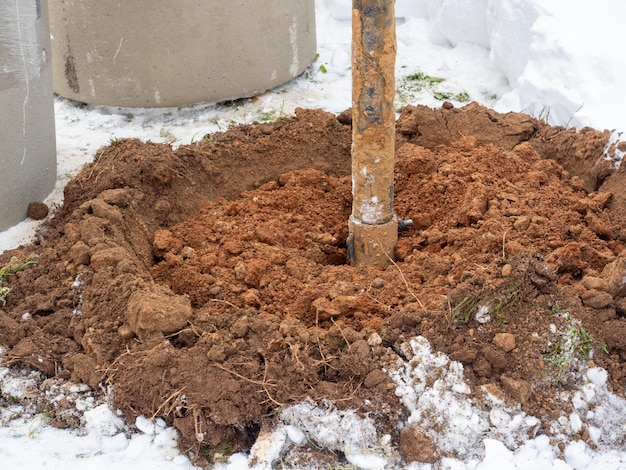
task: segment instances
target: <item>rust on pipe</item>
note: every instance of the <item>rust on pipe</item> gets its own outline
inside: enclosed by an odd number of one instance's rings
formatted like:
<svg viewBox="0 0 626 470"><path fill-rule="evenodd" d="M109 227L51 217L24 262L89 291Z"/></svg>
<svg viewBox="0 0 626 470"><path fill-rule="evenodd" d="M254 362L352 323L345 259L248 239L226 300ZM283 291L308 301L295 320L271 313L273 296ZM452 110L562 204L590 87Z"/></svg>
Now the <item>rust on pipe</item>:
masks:
<svg viewBox="0 0 626 470"><path fill-rule="evenodd" d="M394 109L396 41L394 0L352 0L352 122L353 126L352 161L352 180L353 202L349 223L350 235L348 242L352 265L367 265L384 268L393 260L398 234L398 221L394 213L393 200L394 190L395 130L395 113Z"/></svg>

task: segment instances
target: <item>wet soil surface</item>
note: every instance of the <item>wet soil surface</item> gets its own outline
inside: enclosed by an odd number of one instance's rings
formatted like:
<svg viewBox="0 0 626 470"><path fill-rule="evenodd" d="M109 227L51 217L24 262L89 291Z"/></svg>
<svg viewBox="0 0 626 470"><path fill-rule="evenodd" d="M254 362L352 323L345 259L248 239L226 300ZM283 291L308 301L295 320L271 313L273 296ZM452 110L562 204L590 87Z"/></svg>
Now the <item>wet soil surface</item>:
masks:
<svg viewBox="0 0 626 470"><path fill-rule="evenodd" d="M457 110L447 104L439 110L408 106L397 122L396 215L415 224L400 233L395 262L383 270L348 265L346 243L351 205L350 151L351 131L349 112L337 116L313 109L270 123L236 127L174 150L168 145L122 140L104 149L65 189L65 203L40 230L35 243L0 255L0 266L14 266L17 261L34 261L3 281L10 290L0 310L0 345L7 349L4 362L35 368L52 377L82 382L96 390L113 384L115 405L131 422L137 415L160 416L180 431L182 450L191 450L201 465L214 449L245 450L280 408L306 399L327 400L370 416L399 444L403 410L386 371L402 351L398 344L419 334L462 365L472 389L484 384L500 389L527 412L547 421L559 416L556 391L576 385L570 365L554 361L565 327L578 332L575 354L608 370L612 391L623 395L626 382L626 177L605 152L609 132L555 128L522 114L499 114L475 104ZM58 415L55 425L75 426Z"/></svg>

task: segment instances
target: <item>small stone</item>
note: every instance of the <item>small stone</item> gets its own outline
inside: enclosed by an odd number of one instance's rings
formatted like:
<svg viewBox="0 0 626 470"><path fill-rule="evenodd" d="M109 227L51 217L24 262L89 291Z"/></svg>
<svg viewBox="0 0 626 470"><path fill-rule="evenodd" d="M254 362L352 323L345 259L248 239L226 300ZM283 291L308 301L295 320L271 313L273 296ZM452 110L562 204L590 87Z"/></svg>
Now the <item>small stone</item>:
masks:
<svg viewBox="0 0 626 470"><path fill-rule="evenodd" d="M118 328L118 333L121 337L125 339L129 339L133 337L135 334L129 324L125 323Z"/></svg>
<svg viewBox="0 0 626 470"><path fill-rule="evenodd" d="M116 267L122 260L129 258L129 252L125 249L121 247L103 247L101 250L99 246L92 250L91 259L91 264L96 271L104 270L104 269Z"/></svg>
<svg viewBox="0 0 626 470"><path fill-rule="evenodd" d="M526 216L519 216L513 225L516 231L521 232L525 231L529 226L531 222L531 220Z"/></svg>
<svg viewBox="0 0 626 470"><path fill-rule="evenodd" d="M237 280L242 282L245 278L247 274L247 266L245 262L241 261L239 261L235 266L233 270L234 275Z"/></svg>
<svg viewBox="0 0 626 470"><path fill-rule="evenodd" d="M332 305L339 311L341 315L344 315L355 312L358 308L359 304L359 297L355 296L339 295L332 300Z"/></svg>
<svg viewBox="0 0 626 470"><path fill-rule="evenodd" d="M616 259L605 266L601 274L601 278L607 282L608 286L608 292L612 294L615 297L622 297L626 296L626 249L620 253Z"/></svg>
<svg viewBox="0 0 626 470"><path fill-rule="evenodd" d="M564 246L565 247L558 248L547 256L546 260L556 266L556 271L560 273L568 273L577 274L581 271L585 264L583 258L582 250L583 244L576 242L571 242Z"/></svg>
<svg viewBox="0 0 626 470"><path fill-rule="evenodd" d="M261 305L260 294L258 290L254 289L250 289L241 294L241 299L245 306L254 307L258 307Z"/></svg>
<svg viewBox="0 0 626 470"><path fill-rule="evenodd" d="M46 218L49 212L49 207L45 203L39 202L31 202L28 206L27 212L27 216L33 219L37 220L41 220Z"/></svg>
<svg viewBox="0 0 626 470"><path fill-rule="evenodd" d="M372 347L378 346L382 344L382 339L378 333L374 332L369 337L367 341L368 345Z"/></svg>
<svg viewBox="0 0 626 470"><path fill-rule="evenodd" d="M364 381L364 386L368 389L372 389L377 387L382 384L385 384L389 379L388 375L382 371L378 369L374 369L367 375Z"/></svg>
<svg viewBox="0 0 626 470"><path fill-rule="evenodd" d="M534 278L539 277L544 279L550 281L554 282L558 280L557 274L552 270L548 264L542 261L536 260L532 263L532 268L534 272L533 276Z"/></svg>
<svg viewBox="0 0 626 470"><path fill-rule="evenodd" d="M399 451L403 459L408 463L412 462L433 463L438 459L438 451L437 447L430 437L428 437L418 426L410 426L403 430L400 436L400 440Z"/></svg>
<svg viewBox="0 0 626 470"><path fill-rule="evenodd" d="M128 206L133 199L133 194L132 196L131 190L124 188L120 188L116 189L112 189L106 190L100 193L99 197L107 203L113 205L124 208Z"/></svg>
<svg viewBox="0 0 626 470"><path fill-rule="evenodd" d="M193 314L190 301L187 297L173 294L169 288L157 286L151 289L136 291L129 298L127 309L127 318L131 328L139 336L145 332L160 332L164 334L170 334L176 332L186 325Z"/></svg>
<svg viewBox="0 0 626 470"><path fill-rule="evenodd" d="M321 321L325 321L330 319L336 317L340 316L340 312L331 302L331 301L324 297L319 297L313 301L311 305L315 312L317 317Z"/></svg>
<svg viewBox="0 0 626 470"><path fill-rule="evenodd" d="M192 247L186 246L181 250L181 252L180 254L183 259L187 259L192 257L194 255L195 251Z"/></svg>
<svg viewBox="0 0 626 470"><path fill-rule="evenodd" d="M379 289L385 286L385 280L379 277L377 277L372 281L371 286L374 288Z"/></svg>
<svg viewBox="0 0 626 470"><path fill-rule="evenodd" d="M509 264L505 264L501 269L501 273L502 277L508 277L511 275L512 271L512 266Z"/></svg>
<svg viewBox="0 0 626 470"><path fill-rule="evenodd" d="M248 317L244 315L237 320L232 326L230 330L233 335L237 338L243 338L247 334L249 327L249 322Z"/></svg>
<svg viewBox="0 0 626 470"><path fill-rule="evenodd" d="M509 333L497 333L494 337L492 341L494 345L504 352L509 352L516 348L516 343L515 336Z"/></svg>
<svg viewBox="0 0 626 470"><path fill-rule="evenodd" d="M100 218L107 220L117 225L121 225L124 221L122 213L118 207L111 205L100 199L96 198L89 201L85 203L90 209L94 216Z"/></svg>
<svg viewBox="0 0 626 470"><path fill-rule="evenodd" d="M609 288L608 282L604 279L598 277L590 276L583 276L582 283L585 288L591 290L595 290L599 291L608 292Z"/></svg>
<svg viewBox="0 0 626 470"><path fill-rule="evenodd" d="M584 305L596 309L600 309L605 308L609 306L613 303L613 296L607 292L601 292L594 290L589 290L582 294L581 298Z"/></svg>
<svg viewBox="0 0 626 470"><path fill-rule="evenodd" d="M209 289L209 294L214 297L220 294L221 288L220 286L214 286Z"/></svg>
<svg viewBox="0 0 626 470"><path fill-rule="evenodd" d="M523 405L527 403L531 395L531 384L524 380L513 379L513 378L503 375L500 378L503 388L506 393Z"/></svg>
<svg viewBox="0 0 626 470"><path fill-rule="evenodd" d="M226 358L225 350L223 346L221 345L213 345L209 350L207 353L207 358L212 361L217 362L223 362Z"/></svg>

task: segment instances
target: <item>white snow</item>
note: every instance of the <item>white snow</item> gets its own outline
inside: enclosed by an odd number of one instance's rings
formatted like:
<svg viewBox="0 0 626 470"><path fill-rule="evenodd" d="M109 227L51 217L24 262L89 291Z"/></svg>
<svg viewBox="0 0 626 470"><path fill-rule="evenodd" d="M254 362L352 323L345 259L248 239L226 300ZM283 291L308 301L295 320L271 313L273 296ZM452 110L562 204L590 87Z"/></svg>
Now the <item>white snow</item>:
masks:
<svg viewBox="0 0 626 470"><path fill-rule="evenodd" d="M502 112L524 111L558 125L574 127L590 126L613 131L605 156L619 166L624 152L616 148L626 130L626 113L620 108L626 101L626 56L622 52L623 25L626 20L626 3L608 0L588 2L520 0L397 0L397 105L418 104L439 107L443 93L459 107L468 98ZM423 338L415 338L403 346L404 356L389 373L410 416L401 426L420 423L442 450L457 449L458 459L446 458L434 465L413 463L409 469L626 469L626 403L607 389L607 372L597 368L579 370L580 389L559 396L568 412L550 425L552 433L564 444L563 452L544 435L533 436L539 420L507 405L486 390L483 404L474 401L463 378L462 366L433 351ZM316 107L338 113L350 107L350 80L351 0L316 0L319 57L302 77L238 105L202 104L187 108L135 109L78 105L63 99L55 99L58 160L58 185L46 202L52 205L61 203L63 185L105 145L118 138L131 137L178 145L200 140L205 134L226 129L232 122L249 123L269 116L291 115L296 107ZM27 407L22 401L40 392L41 379L37 373L17 373L0 367L0 460L2 468L39 469L191 469L193 464L176 449L176 432L159 419L140 418L130 427L104 403L96 404L85 389L58 391L59 397L71 396L77 410L82 410L84 426L79 430L62 430L49 426L47 416ZM389 447L389 436L379 436L370 419L323 404L305 402L282 410L279 427L264 430L249 455L236 454L216 469L268 468L288 446L308 445L309 439L326 448L344 452L349 462L359 468L393 467L397 461ZM0 251L30 240L38 223L28 220L0 234ZM410 77L418 73L445 80L417 87ZM595 448L571 437L586 427Z"/></svg>
<svg viewBox="0 0 626 470"><path fill-rule="evenodd" d="M418 337L403 345L402 352L406 359L400 362L398 368L388 371L397 386L396 392L407 409L411 413L407 421L407 425L419 425L444 452L456 452L459 456L469 459L477 459L477 449L482 450L481 444L485 435L497 436L510 446L514 446L538 426L538 420L516 409L505 406L502 401L486 393L486 401L491 403L491 409L483 409L470 399L471 391L463 376L463 368L461 364L450 360L443 353L433 353L426 338Z"/></svg>

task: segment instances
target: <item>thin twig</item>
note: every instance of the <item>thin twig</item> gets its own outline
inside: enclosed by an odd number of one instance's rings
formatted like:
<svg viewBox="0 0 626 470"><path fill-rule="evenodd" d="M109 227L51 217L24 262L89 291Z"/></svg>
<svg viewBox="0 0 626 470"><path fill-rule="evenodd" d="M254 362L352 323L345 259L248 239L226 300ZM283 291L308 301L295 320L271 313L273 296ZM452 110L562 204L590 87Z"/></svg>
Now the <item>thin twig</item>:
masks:
<svg viewBox="0 0 626 470"><path fill-rule="evenodd" d="M339 402L351 400L354 398L357 392L363 384L363 382L360 382L357 386L351 393L349 396L339 399L333 399L333 402Z"/></svg>
<svg viewBox="0 0 626 470"><path fill-rule="evenodd" d="M223 303L237 309L239 309L239 307L238 307L232 303L229 302L221 299L209 299L209 302L218 302Z"/></svg>
<svg viewBox="0 0 626 470"><path fill-rule="evenodd" d="M410 287L401 269L395 261L385 252L385 255L389 260L396 268L398 270L407 290L417 302L423 310L426 310L423 304L422 303ZM379 241L379 245L381 245Z"/></svg>
<svg viewBox="0 0 626 470"><path fill-rule="evenodd" d="M304 365L301 361L298 353L300 348L300 344L294 343L289 345L289 348L291 353L294 360L299 366L302 370L306 369Z"/></svg>
<svg viewBox="0 0 626 470"><path fill-rule="evenodd" d="M283 404L274 399L267 388L269 386L276 387L276 385L266 382L267 373L267 369L268 363L264 357L265 362L265 366L264 375L263 381L255 380L244 376L215 362L212 365L241 379L248 382L261 386L267 395L270 401L282 408Z"/></svg>
<svg viewBox="0 0 626 470"><path fill-rule="evenodd" d="M269 391L266 387L267 381L268 363L267 359L263 356L263 357L265 364L263 380L263 388L268 397L268 399L276 405L276 406L281 407L285 404L279 402L273 398Z"/></svg>
<svg viewBox="0 0 626 470"><path fill-rule="evenodd" d="M508 231L509 230L505 230L502 237L502 252L503 258L505 261L506 257L505 248L506 239L506 235Z"/></svg>
<svg viewBox="0 0 626 470"><path fill-rule="evenodd" d="M186 387L183 387L177 391L170 394L167 398L152 415L151 419L153 419L161 413L161 411L165 409L166 405L170 402L174 402L179 399L179 398L183 393L186 389ZM171 405L169 409L165 414L167 417L172 410L175 406L175 403L172 407Z"/></svg>
<svg viewBox="0 0 626 470"><path fill-rule="evenodd" d="M371 300L383 306L387 312L391 312L391 306L390 306L379 300L371 294L369 292L372 286L370 285L366 291L365 292L365 296Z"/></svg>
<svg viewBox="0 0 626 470"><path fill-rule="evenodd" d="M128 345L126 345L126 351L115 358L112 363L105 368L97 368L96 370L102 373L106 378L105 384L112 384L112 379L117 371L119 369L113 367L123 358L128 355L132 355L134 354L130 349Z"/></svg>
<svg viewBox="0 0 626 470"><path fill-rule="evenodd" d="M335 322L334 318L331 317L331 320L334 325L339 329L340 333L345 341L348 348L349 350L351 346L351 345L340 326Z"/></svg>

